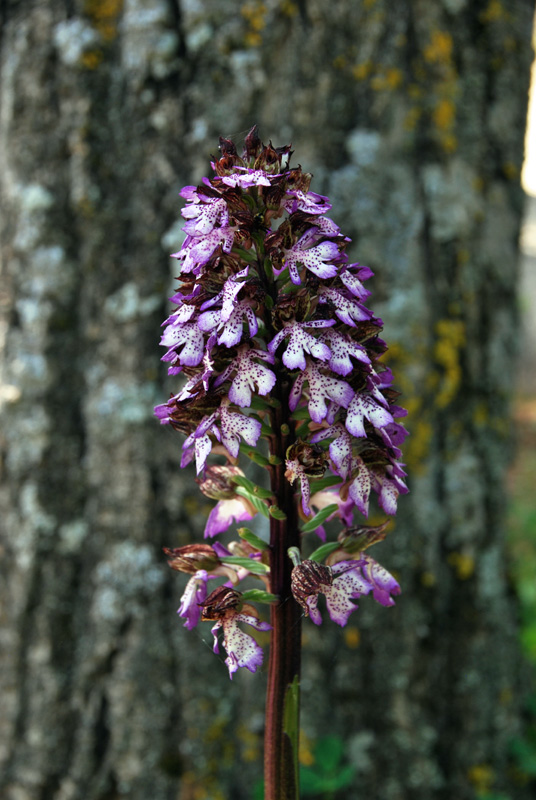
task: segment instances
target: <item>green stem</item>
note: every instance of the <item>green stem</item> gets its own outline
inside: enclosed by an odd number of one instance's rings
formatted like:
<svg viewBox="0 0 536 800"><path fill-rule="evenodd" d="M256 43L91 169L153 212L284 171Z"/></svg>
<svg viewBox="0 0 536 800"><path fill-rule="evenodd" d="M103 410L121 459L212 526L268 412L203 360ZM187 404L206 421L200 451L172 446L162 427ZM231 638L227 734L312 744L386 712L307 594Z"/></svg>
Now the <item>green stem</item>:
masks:
<svg viewBox="0 0 536 800"><path fill-rule="evenodd" d="M272 430L276 432L270 439L270 452L283 462L271 468L271 487L279 507L287 514L284 520L270 519L270 547L271 591L281 599L278 605L272 605L271 614L272 631L268 671L265 736L265 800L299 800L298 762L299 706L299 687L301 636L301 610L291 594L291 573L293 565L287 553L288 547L300 547L297 508L293 490L285 476L285 450L293 442L292 430L293 426L289 418L287 393L282 386L281 406L273 411Z"/></svg>

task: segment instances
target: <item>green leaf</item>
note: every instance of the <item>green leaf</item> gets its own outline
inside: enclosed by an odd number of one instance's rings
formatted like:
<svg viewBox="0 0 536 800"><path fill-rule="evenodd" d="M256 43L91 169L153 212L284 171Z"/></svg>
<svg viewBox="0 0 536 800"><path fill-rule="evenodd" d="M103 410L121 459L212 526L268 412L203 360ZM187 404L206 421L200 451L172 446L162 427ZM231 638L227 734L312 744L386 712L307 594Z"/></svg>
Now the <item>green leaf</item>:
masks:
<svg viewBox="0 0 536 800"><path fill-rule="evenodd" d="M257 260L257 256L255 251L246 251L245 249L235 246L234 245L232 252L237 254L241 259L249 264L254 264Z"/></svg>
<svg viewBox="0 0 536 800"><path fill-rule="evenodd" d="M301 530L304 533L312 532L317 528L332 514L338 509L338 504L334 503L329 505L316 514L311 520L304 524Z"/></svg>
<svg viewBox="0 0 536 800"><path fill-rule="evenodd" d="M325 558L340 547L340 543L336 542L330 542L322 545L315 550L309 557L310 560L318 562L322 562Z"/></svg>
<svg viewBox="0 0 536 800"><path fill-rule="evenodd" d="M262 488L244 476L233 476L232 481L243 488L251 494L264 499L272 497L273 492L267 489Z"/></svg>
<svg viewBox="0 0 536 800"><path fill-rule="evenodd" d="M296 674L292 683L288 685L286 690L283 711L283 730L289 738L291 743L295 777L295 785L298 786L298 762L299 728L299 707L300 685L299 680Z"/></svg>
<svg viewBox="0 0 536 800"><path fill-rule="evenodd" d="M247 557L233 556L225 557L220 559L223 563L245 568L253 574L266 574L270 571L268 566L263 563Z"/></svg>
<svg viewBox="0 0 536 800"><path fill-rule="evenodd" d="M300 438L302 438L306 437L309 433L309 421L305 421L300 425L296 428L296 436Z"/></svg>
<svg viewBox="0 0 536 800"><path fill-rule="evenodd" d="M307 407L301 407L293 411L291 415L291 419L296 420L306 420L310 421L310 414Z"/></svg>
<svg viewBox="0 0 536 800"><path fill-rule="evenodd" d="M269 515L275 519L279 520L283 520L287 519L287 515L276 505L269 506Z"/></svg>
<svg viewBox="0 0 536 800"><path fill-rule="evenodd" d="M258 589L251 589L246 591L242 595L242 600L249 602L249 601L256 602L271 604L279 601L278 596L262 590Z"/></svg>
<svg viewBox="0 0 536 800"><path fill-rule="evenodd" d="M342 483L341 477L333 475L329 475L325 477L317 480L311 480L310 483L311 490L311 494Z"/></svg>
<svg viewBox="0 0 536 800"><path fill-rule="evenodd" d="M237 530L239 537L246 541L251 545L261 551L267 550L269 546L267 542L258 537L255 533L246 527L242 527Z"/></svg>
<svg viewBox="0 0 536 800"><path fill-rule="evenodd" d="M257 511L267 518L269 518L269 514L268 507L261 499L239 486L236 488L236 493L249 501Z"/></svg>
<svg viewBox="0 0 536 800"><path fill-rule="evenodd" d="M269 466L269 462L267 458L258 453L255 449L245 445L241 444L240 447L241 452L242 452L255 463L263 467Z"/></svg>
<svg viewBox="0 0 536 800"><path fill-rule="evenodd" d="M262 397L258 395L252 395L250 407L254 410L259 411L266 411L270 409L271 405L267 400Z"/></svg>

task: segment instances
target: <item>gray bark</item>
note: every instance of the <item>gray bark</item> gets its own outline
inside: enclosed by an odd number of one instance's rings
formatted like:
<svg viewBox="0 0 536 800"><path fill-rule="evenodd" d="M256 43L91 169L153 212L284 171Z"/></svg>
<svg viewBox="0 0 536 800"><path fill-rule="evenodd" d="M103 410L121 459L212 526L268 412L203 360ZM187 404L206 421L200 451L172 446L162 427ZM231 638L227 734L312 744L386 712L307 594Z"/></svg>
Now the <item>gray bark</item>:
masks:
<svg viewBox="0 0 536 800"><path fill-rule="evenodd" d="M240 4L231 0L4 2L1 8L0 202L2 210L3 346L0 510L2 523L0 794L8 800L249 798L260 766L264 677L240 674L230 685L224 665L208 651L209 633L188 634L174 616L184 582L164 566L160 548L198 540L208 508L188 472L179 471L180 438L153 421L151 408L174 388L159 366L158 331L171 285L167 254L180 246L177 193L182 185L201 180L220 134L237 138L257 121L264 139L295 144L296 160L316 175L312 189L331 195L334 218L353 240L351 255L375 270L373 309L384 318L393 367L409 409L411 494L402 500L396 528L375 556L400 577L404 593L392 611L362 601L349 637L329 627L308 626L304 647L304 729L311 740L327 732L343 736L358 775L344 798L466 800L475 796L489 767L493 791L522 798L524 789L509 786L508 742L519 726L524 677L516 639L516 615L504 556L504 477L510 451L509 401L515 376L517 239L523 202L519 182L531 52L532 4L413 0L362 2L308 0Z"/></svg>

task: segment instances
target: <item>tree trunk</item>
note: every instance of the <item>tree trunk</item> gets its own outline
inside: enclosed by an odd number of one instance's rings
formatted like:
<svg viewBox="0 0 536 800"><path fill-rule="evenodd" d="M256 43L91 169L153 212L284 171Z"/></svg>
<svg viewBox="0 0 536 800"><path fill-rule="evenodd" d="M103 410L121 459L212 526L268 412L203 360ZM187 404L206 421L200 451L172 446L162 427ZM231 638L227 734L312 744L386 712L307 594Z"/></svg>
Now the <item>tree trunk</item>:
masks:
<svg viewBox="0 0 536 800"><path fill-rule="evenodd" d="M354 783L340 794L349 800L376 797L386 800L468 800L484 790L522 798L525 788L509 786L508 741L518 729L523 686L515 614L504 557L505 472L510 452L509 400L515 375L517 239L523 202L519 181L531 53L532 3L479 0L355 0L252 0L244 5L228 0L86 0L26 2L1 3L0 189L4 326L1 513L3 558L0 747L0 795L7 800L168 800L196 798L251 800L253 779L261 775L263 675L241 675L230 685L225 667L209 652L209 631L185 632L173 614L184 583L164 566L160 548L198 540L208 508L193 487L192 473L179 471L180 439L152 419L152 407L175 389L159 366L158 329L171 286L167 255L180 247L178 189L206 175L220 134L237 138L256 121L265 140L294 144L297 161L316 175L312 188L333 199L333 218L353 240L350 254L376 271L372 307L384 318L391 363L410 412L407 455L411 489L379 560L398 575L404 591L395 609L376 608L364 598L348 630L304 625L303 725L308 742L327 733L344 737L347 758L358 768Z"/></svg>

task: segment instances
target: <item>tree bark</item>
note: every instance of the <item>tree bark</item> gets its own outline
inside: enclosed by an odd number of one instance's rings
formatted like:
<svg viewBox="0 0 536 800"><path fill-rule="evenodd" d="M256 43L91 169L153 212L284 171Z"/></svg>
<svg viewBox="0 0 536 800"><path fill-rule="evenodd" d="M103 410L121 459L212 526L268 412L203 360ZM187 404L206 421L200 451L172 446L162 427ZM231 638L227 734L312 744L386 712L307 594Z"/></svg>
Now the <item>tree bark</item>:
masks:
<svg viewBox="0 0 536 800"><path fill-rule="evenodd" d="M372 308L384 318L391 362L410 411L407 455L411 490L379 558L401 581L403 592L395 609L376 608L364 598L344 634L328 624L304 629L303 725L308 741L328 733L344 737L347 758L358 768L355 783L342 793L349 800L374 796L387 800L468 800L482 790L523 798L531 787L511 786L507 743L519 727L524 675L516 638L516 615L504 552L505 473L511 449L509 402L515 377L517 241L523 200L519 182L531 55L532 3L402 0L295 0L237 3L230 0L93 0L4 2L1 6L0 180L3 340L0 515L2 530L0 793L6 800L251 799L253 780L261 775L263 676L241 676L230 685L226 669L209 651L208 633L188 634L173 614L184 584L164 566L160 548L198 541L208 509L192 488L192 474L179 471L179 440L152 419L152 407L175 389L159 367L158 330L171 285L167 254L180 247L178 189L206 175L220 134L238 139L256 121L265 140L294 144L296 160L315 175L312 189L331 196L334 220L353 238L350 255L376 272Z"/></svg>

